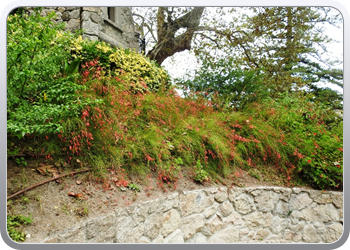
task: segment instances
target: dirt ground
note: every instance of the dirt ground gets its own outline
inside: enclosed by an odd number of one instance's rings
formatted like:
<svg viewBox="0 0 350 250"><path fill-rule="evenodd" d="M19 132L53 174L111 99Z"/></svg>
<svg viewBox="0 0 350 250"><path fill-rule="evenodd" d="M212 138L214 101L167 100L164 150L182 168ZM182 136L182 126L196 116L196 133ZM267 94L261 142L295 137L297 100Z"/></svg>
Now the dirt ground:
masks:
<svg viewBox="0 0 350 250"><path fill-rule="evenodd" d="M161 189L157 183L157 177L155 173L144 178L140 179L133 178L129 176L129 183L135 184L140 190L139 192L127 188L123 188L122 179L116 170L109 170L107 177L108 182L104 183L93 180L91 172L87 172L70 175L49 182L31 189L8 200L7 205L8 214L30 216L34 219L31 224L25 226L21 229L27 236L25 243L35 242L59 231L72 226L82 220L95 217L115 210L119 208L169 195L174 192L224 186L231 187L276 186L286 186L285 183L278 182L278 179L270 176L268 177L258 172L248 174L247 172L237 168L236 173L218 183L211 181L202 184L194 182L186 172L182 173L183 177L178 180L176 190L173 185L164 184L164 190ZM10 159L7 165L7 191L8 197L14 193L52 178L52 174L49 170L39 172L37 168L46 165L28 161L27 166L20 166ZM65 169L59 166L53 166L53 170L58 170L54 174L62 175L66 173L73 172L77 170L71 169Z"/></svg>

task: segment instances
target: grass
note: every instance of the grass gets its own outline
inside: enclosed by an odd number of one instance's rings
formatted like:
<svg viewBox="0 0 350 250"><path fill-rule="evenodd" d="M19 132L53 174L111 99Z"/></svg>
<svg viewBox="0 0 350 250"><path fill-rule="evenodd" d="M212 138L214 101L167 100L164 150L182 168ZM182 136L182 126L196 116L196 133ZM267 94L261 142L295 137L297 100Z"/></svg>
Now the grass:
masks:
<svg viewBox="0 0 350 250"><path fill-rule="evenodd" d="M254 177L258 179L262 178L259 171L265 171L265 175L270 171L276 171L283 180L291 184L303 182L293 168L298 162L293 155L296 146L286 140L286 134L281 132L281 121L271 114L271 121L267 123L268 115L251 115L253 107L260 111L253 105L249 112L225 110L212 106L210 102L200 96L191 96L187 98L181 98L172 90L156 93L148 92L135 94L122 87L118 81L110 81L108 90L102 94L94 91L103 85L97 81L92 81L87 91L90 98L102 99L104 103L93 107L86 107L82 117L66 119L63 124L65 131L52 136L44 141L49 146L44 149L45 152L51 152L56 161L67 162L76 167L91 166L96 177L106 178L107 168L114 167L122 167L128 175L137 175L143 177L154 171L162 182L171 182L176 184L181 168L190 172L195 170L198 160L202 166L203 175L200 179L217 179L221 176L226 177L234 172L237 167L245 169ZM61 152L65 155L62 159L59 154L54 152ZM181 159L180 165L176 163L177 159ZM76 164L77 160L85 164ZM191 175L195 178L199 179L198 175ZM31 147L30 140L25 140ZM261 170L256 169L259 165Z"/></svg>
<svg viewBox="0 0 350 250"><path fill-rule="evenodd" d="M330 116L324 112L316 111L317 103L312 103L306 98L286 93L276 100L263 100L258 103L252 103L242 110L238 111L217 105L199 94L193 93L182 99L172 88L158 91L136 91L123 78L101 75L101 77L91 77L84 82L86 89L79 94L78 99L90 104L83 107L78 116L65 117L60 121L61 131L44 135L29 134L18 140L13 136L8 137L10 147L13 152L22 146L24 152L36 157L41 156L47 160L65 162L74 168L90 167L96 177L105 178L108 168L122 167L128 175L137 175L144 177L153 172L158 175L159 185L170 182L175 186L182 169L193 173L198 162L202 165L202 176L191 175L199 180L224 178L235 172L237 167L249 170L253 177L262 178L254 169L258 166L272 168L280 175L282 180L290 184L308 182L318 188L337 187L342 186L342 163L340 149L342 152L342 123L333 124L326 122ZM18 164L25 165L25 161L19 158ZM339 167L333 167L332 162L339 162ZM311 119L304 119L306 112ZM98 67L98 61L94 59L94 65ZM181 157L182 164L175 163ZM324 161L328 163L320 168ZM322 133L322 137L315 136Z"/></svg>

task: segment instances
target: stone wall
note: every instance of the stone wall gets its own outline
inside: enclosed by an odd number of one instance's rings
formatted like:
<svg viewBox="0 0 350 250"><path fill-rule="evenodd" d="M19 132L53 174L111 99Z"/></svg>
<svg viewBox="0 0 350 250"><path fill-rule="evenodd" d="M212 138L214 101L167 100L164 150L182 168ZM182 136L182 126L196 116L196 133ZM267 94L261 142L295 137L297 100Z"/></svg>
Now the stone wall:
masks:
<svg viewBox="0 0 350 250"><path fill-rule="evenodd" d="M46 243L331 243L336 241L341 237L343 230L343 192L304 190L297 188L285 188L265 187L263 188L248 188L220 189L216 188L178 193L173 194L165 198L130 206L98 218L90 219L76 226L63 231L42 241Z"/></svg>
<svg viewBox="0 0 350 250"><path fill-rule="evenodd" d="M84 29L83 37L93 40L102 40L114 46L125 48L130 48L139 51L139 33L136 32L132 17L131 7L45 7L42 11L41 15L46 15L47 13L52 11L56 12L56 22L66 22L66 30L73 31L80 29ZM109 14L113 12L113 18Z"/></svg>

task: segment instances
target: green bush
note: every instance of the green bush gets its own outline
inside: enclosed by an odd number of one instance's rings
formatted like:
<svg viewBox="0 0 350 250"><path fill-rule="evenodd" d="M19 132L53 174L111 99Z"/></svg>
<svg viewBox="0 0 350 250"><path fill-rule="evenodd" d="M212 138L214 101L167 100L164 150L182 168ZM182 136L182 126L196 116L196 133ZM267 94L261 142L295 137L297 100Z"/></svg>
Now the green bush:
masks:
<svg viewBox="0 0 350 250"><path fill-rule="evenodd" d="M296 93L281 93L277 99L264 102L248 112L254 112L256 117L264 121L273 127L283 135L284 144L292 146L293 152L287 150L289 161L293 165L293 172L297 173L305 182L318 188L341 187L343 182L343 123L342 118L326 105L311 102L308 95L303 96Z"/></svg>
<svg viewBox="0 0 350 250"><path fill-rule="evenodd" d="M92 41L83 38L79 36L71 41L70 48L72 54L74 58L80 58L85 65L94 60L98 60L99 66L105 76L115 77L122 80L130 88L135 92L156 91L162 88L168 88L169 77L166 71L144 56L132 50L112 47L104 42Z"/></svg>
<svg viewBox="0 0 350 250"><path fill-rule="evenodd" d="M201 166L200 160L197 160L197 163L194 168L194 174L193 179L198 182L202 183L209 180L209 174L204 170L202 164Z"/></svg>
<svg viewBox="0 0 350 250"><path fill-rule="evenodd" d="M218 60L214 63L204 60L200 69L196 73L194 79L183 80L179 79L176 80L177 85L184 90L185 95L189 93L189 91L194 92L198 92L211 101L216 105L220 107L233 107L236 109L243 109L248 104L254 101L261 100L269 95L269 90L267 86L265 86L263 81L264 73L260 70L249 70L236 68L234 64L234 60L231 56L223 59Z"/></svg>
<svg viewBox="0 0 350 250"><path fill-rule="evenodd" d="M63 129L61 122L69 117L77 117L84 106L93 104L90 100L80 98L78 92L84 91L86 87L77 81L79 75L73 74L67 76L63 76L65 62L69 62L71 57L69 49L70 42L74 35L63 31L64 25L54 23L52 20L55 14L53 12L44 17L40 16L39 10L35 10L33 14L29 15L9 15L7 22L7 127L9 133L20 138L27 134L35 134L42 135L56 133Z"/></svg>

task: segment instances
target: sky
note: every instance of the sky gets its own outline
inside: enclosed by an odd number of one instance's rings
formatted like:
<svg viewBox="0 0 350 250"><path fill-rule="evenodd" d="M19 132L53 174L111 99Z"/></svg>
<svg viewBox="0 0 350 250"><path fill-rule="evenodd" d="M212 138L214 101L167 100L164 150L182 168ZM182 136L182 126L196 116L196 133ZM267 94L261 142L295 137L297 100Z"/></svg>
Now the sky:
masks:
<svg viewBox="0 0 350 250"><path fill-rule="evenodd" d="M177 53L172 57L168 58L164 61L162 65L168 72L172 78L181 78L187 70L193 71L201 66L198 64L195 56L187 50L182 52ZM330 25L326 27L326 34L337 42L332 43L328 45L329 54L333 60L336 58L341 60L343 56L343 29L334 27ZM343 89L340 87L333 84L319 84L320 87L329 87L342 93ZM339 68L343 68L343 64L341 64L336 67ZM339 11L335 9L336 12L340 12Z"/></svg>

